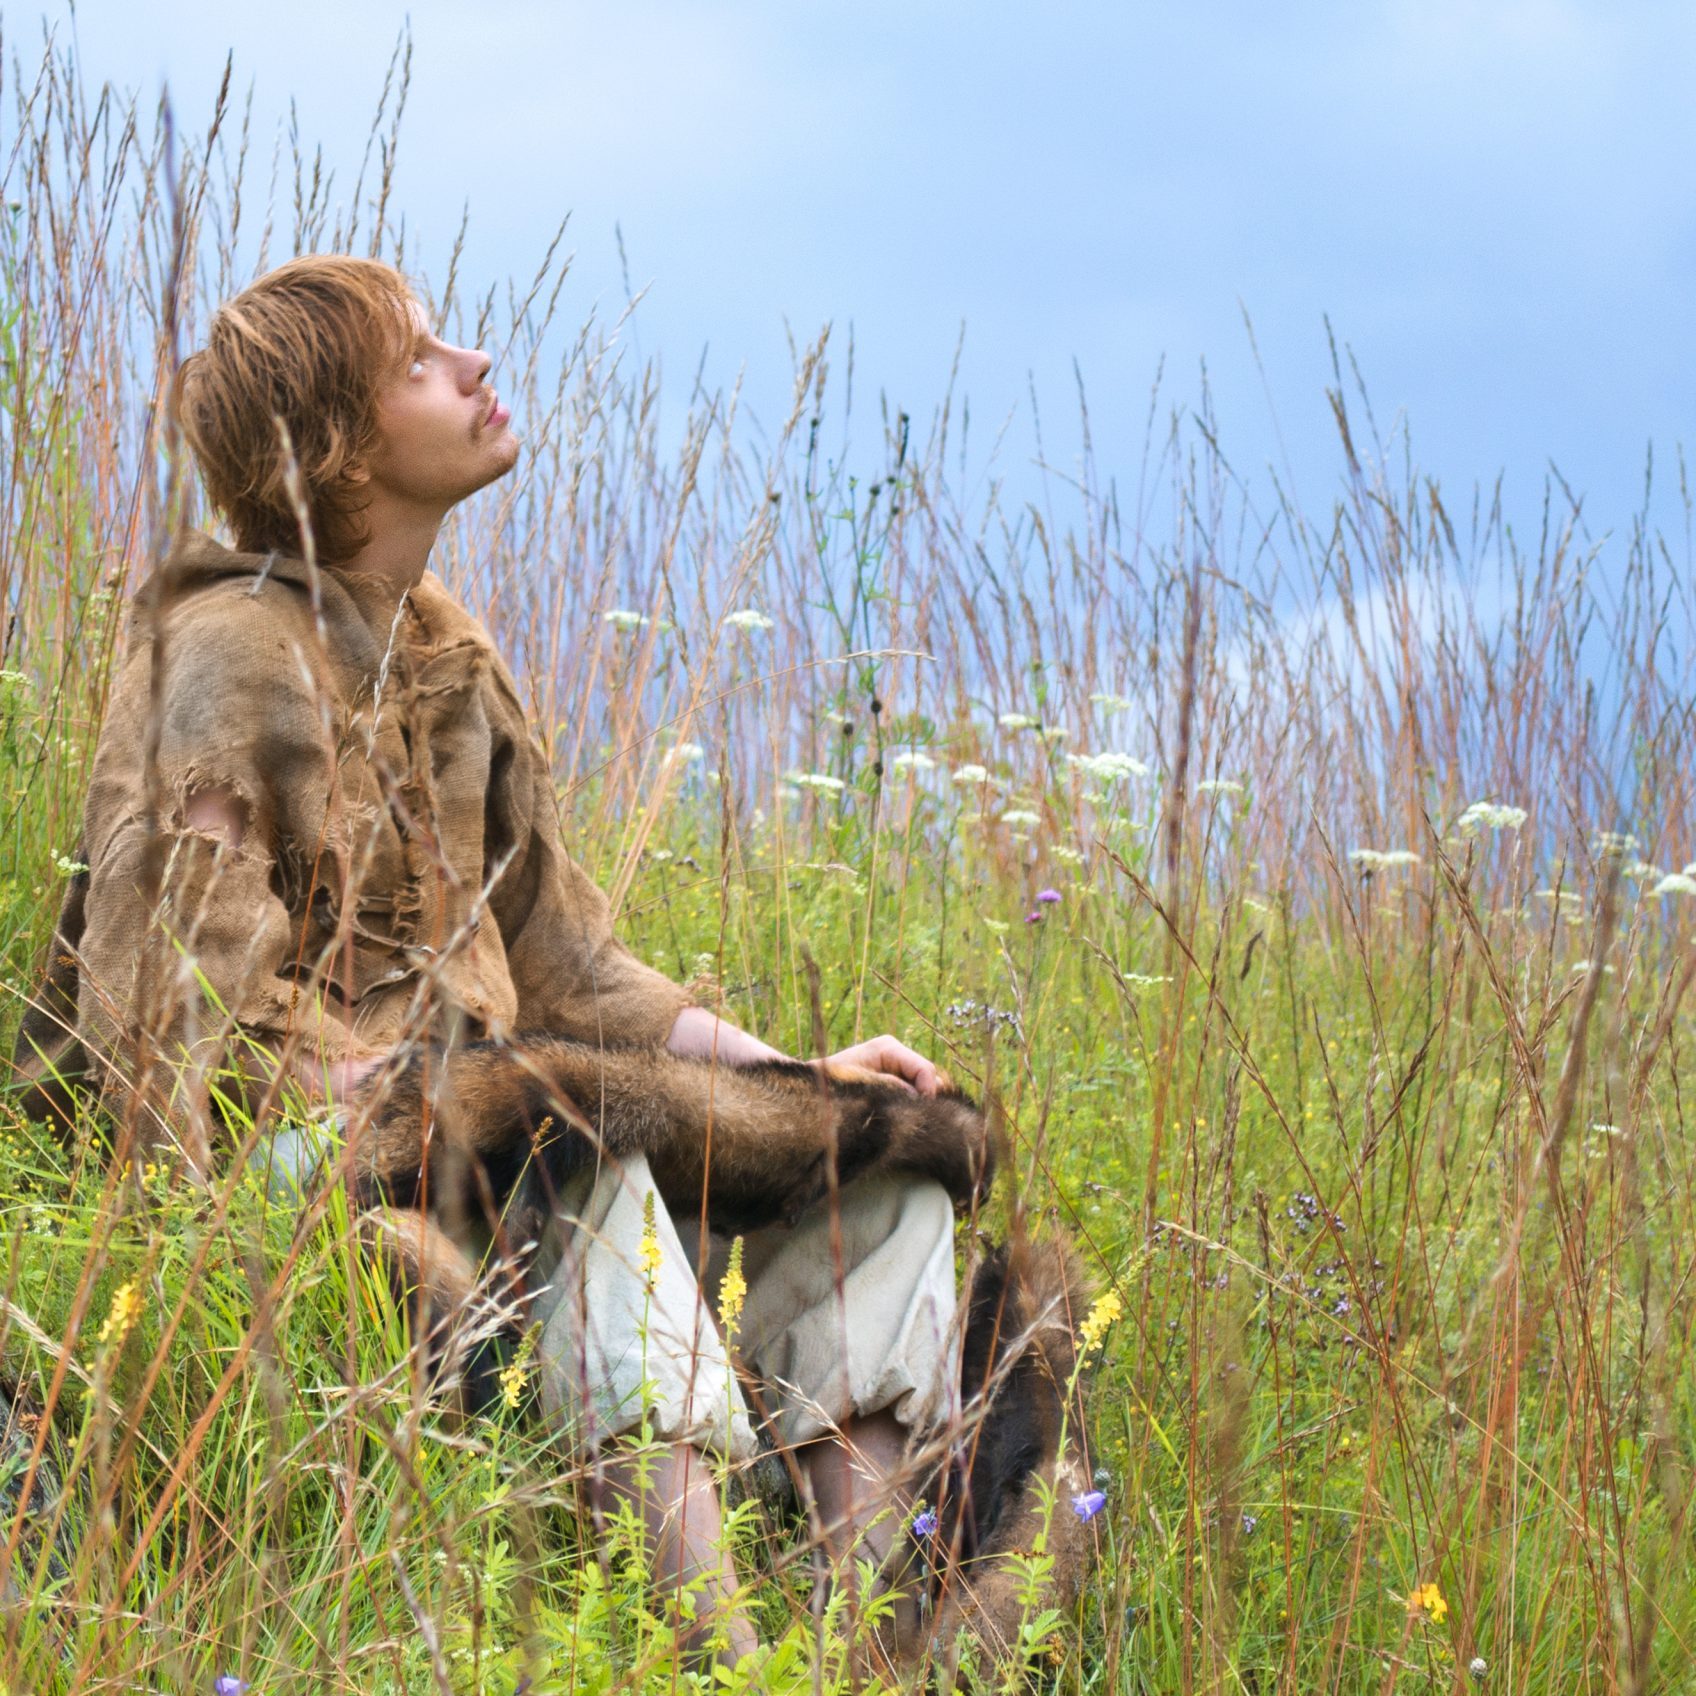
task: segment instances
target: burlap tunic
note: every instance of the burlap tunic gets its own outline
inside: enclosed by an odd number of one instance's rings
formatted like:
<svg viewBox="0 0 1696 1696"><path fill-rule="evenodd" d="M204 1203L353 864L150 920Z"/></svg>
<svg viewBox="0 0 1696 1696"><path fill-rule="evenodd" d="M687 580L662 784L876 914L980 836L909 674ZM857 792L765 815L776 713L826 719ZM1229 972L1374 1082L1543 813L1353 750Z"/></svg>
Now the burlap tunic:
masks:
<svg viewBox="0 0 1696 1696"><path fill-rule="evenodd" d="M402 601L378 583L284 559L240 555L192 534L139 596L99 742L85 816L85 873L73 882L54 942L48 982L21 1028L14 1059L38 1116L70 1108L56 1080L88 1080L116 1107L150 1072L149 1105L168 1114L201 1097L213 1077L251 1100L285 1060L302 1070L430 1039L544 1030L612 1044L664 1044L688 995L617 942L604 896L563 851L552 772L530 733L510 675L482 627L428 573ZM953 1410L956 1348L951 1206L939 1185L892 1179L847 1186L839 1208L749 1238L743 1360L767 1382L783 1438L803 1442L855 1415L891 1408L904 1423L931 1428ZM655 1435L746 1456L752 1443L746 1407L699 1283L711 1245L688 1250L662 1202L654 1205L663 1264L655 1276L641 1262L647 1165L606 1163L569 1186L532 1274L543 1401L564 1442L593 1447L649 1418ZM234 796L244 817L240 847L187 825L188 798L212 787ZM159 726L155 825L149 828L148 723ZM153 697L154 632L165 640L162 689Z"/></svg>
<svg viewBox="0 0 1696 1696"><path fill-rule="evenodd" d="M83 856L89 868L66 900L46 991L21 1028L16 1059L26 1077L132 1078L140 1044L164 1050L154 1096L181 1101L183 1083L228 1060L252 1083L266 1056L293 1055L306 1066L388 1050L418 1035L473 1037L530 1028L619 1043L663 1043L689 996L614 938L607 900L563 850L553 775L530 733L511 676L483 627L428 573L402 602L380 582L284 559L238 554L194 532L139 594L101 733L86 808ZM234 793L245 818L239 850L185 825L187 797L212 785ZM150 833L145 748L150 716L158 723L157 827ZM154 631L166 641L162 693L152 699ZM149 899L149 854L159 868L157 908Z"/></svg>

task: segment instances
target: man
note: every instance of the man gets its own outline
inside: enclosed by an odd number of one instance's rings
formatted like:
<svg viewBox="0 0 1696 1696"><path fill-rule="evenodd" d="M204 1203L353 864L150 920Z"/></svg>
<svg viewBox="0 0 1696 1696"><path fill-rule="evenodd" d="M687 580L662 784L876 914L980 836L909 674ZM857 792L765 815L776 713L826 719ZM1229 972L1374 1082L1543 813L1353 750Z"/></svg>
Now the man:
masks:
<svg viewBox="0 0 1696 1696"><path fill-rule="evenodd" d="M21 1032L17 1062L51 1101L60 1081L91 1074L110 1103L194 1123L214 1082L261 1110L286 1086L336 1100L417 1044L546 1029L595 1043L650 1043L733 1066L777 1053L699 1005L616 941L606 900L561 849L553 779L490 637L427 568L444 518L459 501L513 469L520 449L483 354L442 341L398 272L370 260L311 256L283 265L223 307L178 377L175 412L237 550L189 533L143 589L103 726L87 803L84 876L67 899L48 987ZM610 1487L639 1505L663 1585L704 1584L731 1662L755 1646L721 1532L707 1452L743 1459L754 1445L746 1410L701 1293L693 1256L639 1167L593 1173L565 1196L534 1272L544 1404L567 1442L600 1458ZM902 1518L895 1482L910 1432L936 1425L952 1410L954 1297L951 1210L939 1186L892 1180L844 1189L838 1214L750 1239L739 1341L810 1484L826 1548L838 1563L885 1554ZM889 1036L834 1056L935 1092L936 1070ZM641 1480L617 1442L646 1416L665 1451ZM900 1601L897 1627L912 1628L914 1605Z"/></svg>

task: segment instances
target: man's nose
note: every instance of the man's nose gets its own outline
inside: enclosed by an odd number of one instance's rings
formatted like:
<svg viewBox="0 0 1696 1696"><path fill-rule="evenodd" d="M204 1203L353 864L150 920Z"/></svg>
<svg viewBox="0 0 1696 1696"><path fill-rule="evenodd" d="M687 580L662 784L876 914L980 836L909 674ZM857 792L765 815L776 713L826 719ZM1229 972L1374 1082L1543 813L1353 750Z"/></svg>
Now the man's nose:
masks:
<svg viewBox="0 0 1696 1696"><path fill-rule="evenodd" d="M482 385L492 367L492 359L484 350L470 350L463 366L469 375L468 393L473 392Z"/></svg>

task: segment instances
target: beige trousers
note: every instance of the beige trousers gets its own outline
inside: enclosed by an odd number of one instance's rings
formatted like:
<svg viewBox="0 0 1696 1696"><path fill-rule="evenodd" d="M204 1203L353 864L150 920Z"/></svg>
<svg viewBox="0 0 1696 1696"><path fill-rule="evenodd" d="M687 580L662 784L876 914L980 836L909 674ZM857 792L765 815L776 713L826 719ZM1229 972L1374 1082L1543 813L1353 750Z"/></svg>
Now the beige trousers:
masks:
<svg viewBox="0 0 1696 1696"><path fill-rule="evenodd" d="M933 1428L957 1411L958 1360L952 1207L944 1189L929 1181L877 1174L849 1185L792 1227L772 1226L750 1234L744 1244L745 1302L734 1339L743 1366L758 1382L755 1413L769 1417L773 1440L788 1446L826 1435L851 1416L890 1410L903 1424L921 1430ZM572 1449L588 1451L648 1420L654 1437L715 1450L737 1461L757 1451L749 1408L715 1321L730 1243L712 1235L702 1256L699 1220L674 1220L656 1194L646 1160L640 1157L581 1174L559 1197L555 1229L532 1278L532 1317L541 1324L537 1354L542 1405ZM645 1202L651 1193L659 1263L649 1271L642 1264Z"/></svg>

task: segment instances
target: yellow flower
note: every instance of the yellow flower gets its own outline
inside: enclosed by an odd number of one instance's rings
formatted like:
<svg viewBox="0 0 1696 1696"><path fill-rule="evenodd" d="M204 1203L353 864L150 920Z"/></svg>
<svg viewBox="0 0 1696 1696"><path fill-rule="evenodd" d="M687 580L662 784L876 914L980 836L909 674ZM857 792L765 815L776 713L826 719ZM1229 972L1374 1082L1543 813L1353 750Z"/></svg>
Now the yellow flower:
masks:
<svg viewBox="0 0 1696 1696"><path fill-rule="evenodd" d="M527 1365L516 1359L498 1373L502 1399L507 1408L515 1410L519 1407L528 1375Z"/></svg>
<svg viewBox="0 0 1696 1696"><path fill-rule="evenodd" d="M135 1279L122 1284L114 1295L110 1309L100 1331L98 1341L103 1345L110 1341L120 1345L142 1312L142 1298Z"/></svg>
<svg viewBox="0 0 1696 1696"><path fill-rule="evenodd" d="M528 1378L530 1362L534 1352L537 1332L533 1326L524 1336L513 1359L498 1375L502 1399L506 1407L512 1410L519 1408Z"/></svg>
<svg viewBox="0 0 1696 1696"><path fill-rule="evenodd" d="M1123 1302L1115 1290L1109 1289L1097 1298L1081 1327L1080 1336L1080 1354L1085 1356L1102 1346L1107 1329L1123 1315Z"/></svg>
<svg viewBox="0 0 1696 1696"><path fill-rule="evenodd" d="M729 1259L719 1290L719 1313L721 1322L727 1334L734 1333L743 1308L747 1287L742 1268L743 1252L743 1240L739 1235L732 1243Z"/></svg>
<svg viewBox="0 0 1696 1696"><path fill-rule="evenodd" d="M638 1254L638 1264L651 1290L654 1276L661 1264L661 1248L657 1233L655 1193L650 1190L645 1194L643 1216L643 1231Z"/></svg>
<svg viewBox="0 0 1696 1696"><path fill-rule="evenodd" d="M1441 1624L1448 1611L1448 1605L1434 1581L1416 1589L1409 1599L1410 1610L1423 1609L1433 1624Z"/></svg>

